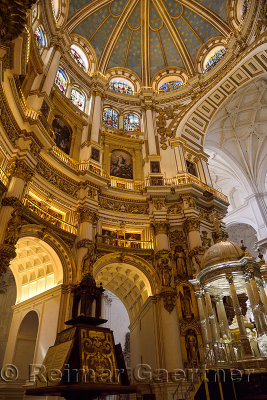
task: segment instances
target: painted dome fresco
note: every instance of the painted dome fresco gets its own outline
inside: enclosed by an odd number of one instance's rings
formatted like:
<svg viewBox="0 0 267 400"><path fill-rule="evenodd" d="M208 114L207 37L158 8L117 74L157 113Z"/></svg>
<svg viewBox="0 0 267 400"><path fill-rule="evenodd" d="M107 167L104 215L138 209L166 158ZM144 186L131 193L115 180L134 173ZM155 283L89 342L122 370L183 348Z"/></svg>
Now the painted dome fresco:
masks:
<svg viewBox="0 0 267 400"><path fill-rule="evenodd" d="M200 54L212 43L218 43L222 44L232 31L228 19L227 0L132 0L70 0L67 15L67 27L70 34L82 37L91 48L97 60L98 70L103 73L112 68L126 68L135 72L143 82L148 84L159 71L173 67L188 77L194 75L197 71L197 64Z"/></svg>

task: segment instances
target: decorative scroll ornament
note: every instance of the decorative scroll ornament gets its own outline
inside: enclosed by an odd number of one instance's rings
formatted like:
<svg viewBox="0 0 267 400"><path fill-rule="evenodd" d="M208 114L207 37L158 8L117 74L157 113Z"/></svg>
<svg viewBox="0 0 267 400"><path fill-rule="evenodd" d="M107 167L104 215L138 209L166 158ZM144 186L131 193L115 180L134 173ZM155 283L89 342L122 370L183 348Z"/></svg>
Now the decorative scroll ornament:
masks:
<svg viewBox="0 0 267 400"><path fill-rule="evenodd" d="M170 313L172 312L176 305L176 301L177 293L175 289L169 289L167 290L162 292L161 295L161 296L163 300L164 308Z"/></svg>
<svg viewBox="0 0 267 400"><path fill-rule="evenodd" d="M12 160L7 169L7 174L22 179L26 183L30 181L34 174L34 170L26 164L24 160L14 160L13 162Z"/></svg>

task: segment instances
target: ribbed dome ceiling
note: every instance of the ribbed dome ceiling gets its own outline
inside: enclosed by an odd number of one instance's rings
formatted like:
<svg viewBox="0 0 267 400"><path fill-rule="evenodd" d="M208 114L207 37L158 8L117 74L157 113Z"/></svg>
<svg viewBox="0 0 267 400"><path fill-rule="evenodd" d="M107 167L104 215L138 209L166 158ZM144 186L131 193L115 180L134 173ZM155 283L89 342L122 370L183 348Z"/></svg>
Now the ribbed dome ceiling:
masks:
<svg viewBox="0 0 267 400"><path fill-rule="evenodd" d="M117 67L126 67L136 72L145 84L149 82L155 73L169 66L183 68L189 77L196 72L196 57L201 46L213 37L226 36L231 32L227 22L227 0L140 0L70 0L67 24L70 32L81 35L89 41L95 51L98 61L98 69L104 73L110 68Z"/></svg>

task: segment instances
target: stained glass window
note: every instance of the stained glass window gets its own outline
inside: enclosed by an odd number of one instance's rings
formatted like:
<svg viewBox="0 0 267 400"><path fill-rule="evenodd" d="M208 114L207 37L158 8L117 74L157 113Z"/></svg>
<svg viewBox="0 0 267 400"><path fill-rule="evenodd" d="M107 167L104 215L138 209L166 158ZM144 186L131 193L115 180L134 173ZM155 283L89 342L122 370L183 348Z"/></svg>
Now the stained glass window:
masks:
<svg viewBox="0 0 267 400"><path fill-rule="evenodd" d="M127 83L116 81L111 81L110 84L110 89L111 89L117 92L124 94L132 95L133 93L133 89Z"/></svg>
<svg viewBox="0 0 267 400"><path fill-rule="evenodd" d="M182 81L178 81L175 80L167 82L160 86L159 91L160 92L169 92L175 90L179 88L183 85L183 83Z"/></svg>
<svg viewBox="0 0 267 400"><path fill-rule="evenodd" d="M217 65L226 53L226 52L225 48L221 48L215 52L209 59L206 63L204 72L206 72L210 71L213 67Z"/></svg>
<svg viewBox="0 0 267 400"><path fill-rule="evenodd" d="M106 125L116 128L118 128L118 113L114 110L109 108L105 108L103 114L103 123Z"/></svg>
<svg viewBox="0 0 267 400"><path fill-rule="evenodd" d="M140 120L139 116L138 116L134 114L128 114L124 120L124 128L127 132L128 131L140 132Z"/></svg>
<svg viewBox="0 0 267 400"><path fill-rule="evenodd" d="M71 46L70 51L70 53L72 57L79 66L84 70L86 70L86 67L85 62L81 55L73 46Z"/></svg>
<svg viewBox="0 0 267 400"><path fill-rule="evenodd" d="M243 21L247 13L249 2L249 0L244 0L244 2L242 8L242 21Z"/></svg>
<svg viewBox="0 0 267 400"><path fill-rule="evenodd" d="M45 45L46 44L45 35L42 28L39 26L34 33L34 36L38 50L41 51L42 49Z"/></svg>
<svg viewBox="0 0 267 400"><path fill-rule="evenodd" d="M61 92L65 94L66 93L67 83L67 78L63 71L59 68L56 75L55 80L55 84L57 85Z"/></svg>
<svg viewBox="0 0 267 400"><path fill-rule="evenodd" d="M71 92L71 94L70 98L73 104L79 108L80 110L84 111L85 101L85 95L81 92L75 88L73 88Z"/></svg>

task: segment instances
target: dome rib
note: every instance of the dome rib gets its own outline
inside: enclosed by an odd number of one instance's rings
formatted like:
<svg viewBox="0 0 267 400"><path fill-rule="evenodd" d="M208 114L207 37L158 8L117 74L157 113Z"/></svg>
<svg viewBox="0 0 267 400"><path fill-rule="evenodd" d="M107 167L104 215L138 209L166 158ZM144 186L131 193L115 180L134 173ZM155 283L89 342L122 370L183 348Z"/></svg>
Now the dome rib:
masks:
<svg viewBox="0 0 267 400"><path fill-rule="evenodd" d="M225 21L221 18L214 12L202 4L194 0L179 0L179 3L185 6L200 16L208 22L213 26L225 36L227 36L230 34L231 30Z"/></svg>

